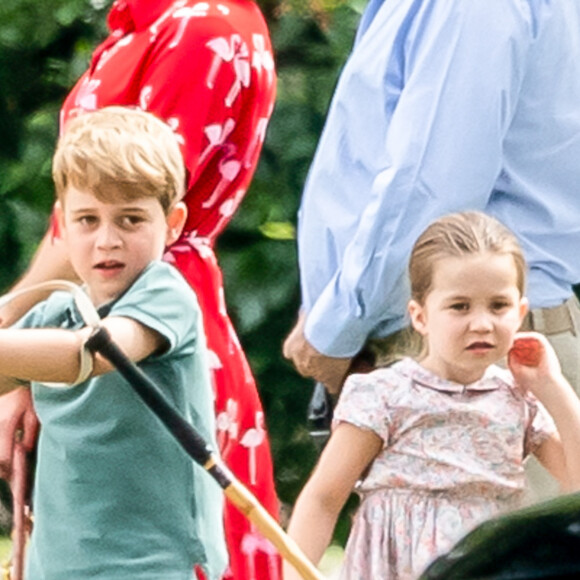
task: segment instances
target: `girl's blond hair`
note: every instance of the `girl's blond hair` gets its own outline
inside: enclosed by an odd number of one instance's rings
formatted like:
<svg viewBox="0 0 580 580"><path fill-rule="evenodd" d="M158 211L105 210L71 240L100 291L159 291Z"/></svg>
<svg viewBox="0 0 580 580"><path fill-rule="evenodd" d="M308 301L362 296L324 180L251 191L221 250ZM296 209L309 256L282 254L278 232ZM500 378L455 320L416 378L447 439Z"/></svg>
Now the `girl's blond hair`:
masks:
<svg viewBox="0 0 580 580"><path fill-rule="evenodd" d="M110 202L148 197L157 198L166 214L185 194L185 170L182 156L176 136L168 125L150 113L127 107L113 106L80 115L67 122L63 134L59 140L53 160L53 176L57 195L62 204L65 200L67 188L71 186L77 189L89 191L101 201Z"/></svg>
<svg viewBox="0 0 580 580"><path fill-rule="evenodd" d="M435 221L420 235L413 248L409 264L409 274L411 289L411 296L418 304L423 304L432 287L435 264L440 258L457 257L487 253L512 255L517 276L517 285L520 295L524 295L526 279L526 265L522 250L514 234L496 219L481 212L470 211L443 216Z"/></svg>

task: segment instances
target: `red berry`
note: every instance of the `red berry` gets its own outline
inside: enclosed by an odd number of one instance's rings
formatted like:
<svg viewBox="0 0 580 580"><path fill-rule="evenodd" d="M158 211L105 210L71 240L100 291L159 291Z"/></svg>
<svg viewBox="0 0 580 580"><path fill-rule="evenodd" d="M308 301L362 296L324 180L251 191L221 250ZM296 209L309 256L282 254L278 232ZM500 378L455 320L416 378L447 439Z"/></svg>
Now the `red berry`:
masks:
<svg viewBox="0 0 580 580"><path fill-rule="evenodd" d="M518 363L526 366L535 367L539 365L542 355L542 344L535 338L517 338L514 342L509 354Z"/></svg>

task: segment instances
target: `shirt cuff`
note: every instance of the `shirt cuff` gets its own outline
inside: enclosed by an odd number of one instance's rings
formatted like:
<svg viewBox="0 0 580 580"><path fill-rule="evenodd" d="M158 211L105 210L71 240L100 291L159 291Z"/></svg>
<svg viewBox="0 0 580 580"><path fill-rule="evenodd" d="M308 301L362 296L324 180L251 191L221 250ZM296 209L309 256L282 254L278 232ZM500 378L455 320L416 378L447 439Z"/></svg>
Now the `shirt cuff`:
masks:
<svg viewBox="0 0 580 580"><path fill-rule="evenodd" d="M307 314L304 332L306 340L317 350L324 355L335 358L349 358L358 354L369 338L388 336L409 324L404 314L384 321L379 322L378 317L371 318L368 314L364 314L363 308L359 306L354 307L362 314L358 316L351 309L345 308L344 304L336 299L332 300L327 299L326 290L316 302Z"/></svg>

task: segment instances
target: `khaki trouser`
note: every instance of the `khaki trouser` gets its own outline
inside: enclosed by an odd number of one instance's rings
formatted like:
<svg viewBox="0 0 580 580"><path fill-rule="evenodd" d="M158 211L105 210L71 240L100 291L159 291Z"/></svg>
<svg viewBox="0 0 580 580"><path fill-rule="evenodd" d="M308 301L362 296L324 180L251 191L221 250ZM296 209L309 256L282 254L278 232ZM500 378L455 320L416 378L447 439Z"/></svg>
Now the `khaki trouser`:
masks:
<svg viewBox="0 0 580 580"><path fill-rule="evenodd" d="M528 313L520 330L527 331L532 330L544 334L552 345L559 359L563 374L580 397L580 301L573 296L565 302L557 307L533 310ZM376 366L385 366L405 356L417 356L421 351L420 337L412 329L406 328L385 338L369 340L363 352L366 360L374 358ZM531 503L553 497L559 493L558 483L547 473L533 456L526 461L526 472L528 480L528 501Z"/></svg>

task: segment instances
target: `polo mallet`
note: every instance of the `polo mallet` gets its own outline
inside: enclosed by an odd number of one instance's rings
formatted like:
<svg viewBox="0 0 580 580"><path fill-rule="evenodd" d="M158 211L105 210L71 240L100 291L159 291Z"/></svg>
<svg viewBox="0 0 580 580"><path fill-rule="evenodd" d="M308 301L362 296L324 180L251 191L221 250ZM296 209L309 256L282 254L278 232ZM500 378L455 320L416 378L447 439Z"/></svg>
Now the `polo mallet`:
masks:
<svg viewBox="0 0 580 580"><path fill-rule="evenodd" d="M0 306L26 292L42 290L65 290L72 293L77 307L87 326L93 327L93 332L86 344L89 351L101 353L115 367L154 414L163 424L191 458L204 468L222 488L226 496L256 527L277 549L280 553L301 575L306 580L324 580L323 576L305 556L293 539L289 537L249 490L238 480L192 426L178 413L166 399L157 385L142 372L140 368L127 357L112 340L108 332L101 324L100 317L87 295L74 283L57 280L37 285L5 296L0 301Z"/></svg>

